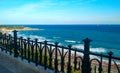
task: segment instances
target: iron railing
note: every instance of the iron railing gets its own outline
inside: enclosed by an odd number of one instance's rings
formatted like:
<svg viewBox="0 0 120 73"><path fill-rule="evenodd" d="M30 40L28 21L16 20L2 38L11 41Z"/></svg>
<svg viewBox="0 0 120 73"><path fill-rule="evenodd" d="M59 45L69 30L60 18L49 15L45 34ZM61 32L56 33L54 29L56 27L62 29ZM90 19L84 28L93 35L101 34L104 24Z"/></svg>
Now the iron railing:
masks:
<svg viewBox="0 0 120 73"><path fill-rule="evenodd" d="M0 48L3 52L3 49L6 53L9 52L11 56L11 54L14 54L14 57L21 57L22 61L24 59L28 60L29 64L30 62L34 62L36 66L41 65L39 66L43 66L45 70L49 68L50 69L54 71L56 73L60 72L63 73L70 73L74 72L83 73L115 73L120 73L120 65L115 61L120 62L120 58L118 57L113 57L113 52L109 52L108 55L101 54L90 52L90 44L91 40L87 38L83 40L84 44L84 50L81 50L76 48L72 48L72 45L68 45L67 47L63 46L60 46L58 42L57 42L54 44L49 44L48 41L40 42L39 43L38 39L32 40L29 39L31 38L25 39L22 37L18 38L17 35L17 31L13 31L13 36L0 33ZM90 58L90 55L96 56L99 58ZM79 54L76 53L82 53L83 55L83 56ZM108 61L103 61L104 59Z"/></svg>

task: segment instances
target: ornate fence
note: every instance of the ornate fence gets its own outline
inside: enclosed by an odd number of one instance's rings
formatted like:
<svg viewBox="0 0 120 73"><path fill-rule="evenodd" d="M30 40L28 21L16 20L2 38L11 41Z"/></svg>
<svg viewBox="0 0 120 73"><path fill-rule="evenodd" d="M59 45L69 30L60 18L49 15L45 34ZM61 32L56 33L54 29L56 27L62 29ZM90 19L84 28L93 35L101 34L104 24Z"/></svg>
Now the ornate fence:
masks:
<svg viewBox="0 0 120 73"><path fill-rule="evenodd" d="M46 41L42 42L38 42L38 39L32 40L29 39L31 38L25 39L22 37L18 38L17 35L17 31L13 31L13 36L0 33L0 48L3 52L3 50L7 53L9 52L10 56L12 54L14 54L14 57L21 57L22 61L24 59L28 60L29 64L30 62L34 62L36 66L39 65L43 66L45 70L46 69L48 68L51 69L56 73L60 72L63 73L72 73L76 72L81 73L116 73L120 73L120 65L115 62L120 62L120 58L118 57L113 57L113 52L109 52L108 55L99 54L90 52L90 44L91 40L87 38L83 40L84 44L84 50L82 50L74 48L73 49L71 45L66 46L68 47L62 46L61 47L57 41L55 44L50 44ZM96 56L99 58L90 58L90 55ZM83 56L79 54L78 53L84 54L83 55ZM105 59L107 61L102 61Z"/></svg>

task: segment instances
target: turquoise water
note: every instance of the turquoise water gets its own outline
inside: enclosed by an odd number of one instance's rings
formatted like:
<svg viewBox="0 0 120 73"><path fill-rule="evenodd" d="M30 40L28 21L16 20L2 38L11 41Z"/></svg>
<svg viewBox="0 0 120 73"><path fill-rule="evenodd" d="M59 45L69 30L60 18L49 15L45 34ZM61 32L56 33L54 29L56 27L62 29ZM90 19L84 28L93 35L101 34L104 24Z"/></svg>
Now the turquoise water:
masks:
<svg viewBox="0 0 120 73"><path fill-rule="evenodd" d="M39 28L43 30L22 31L19 32L19 36L22 36L26 38L26 37L30 37L32 39L38 38L40 42L41 41L48 40L50 44L51 43L55 43L56 41L59 42L59 45L63 45L66 46L70 44L74 47L76 48L83 49L83 44L82 40L86 38L90 38L92 40L91 45L91 49L89 49L93 52L100 53L106 53L110 51L113 51L114 52L114 56L120 56L120 25L26 25L24 26L35 28Z"/></svg>

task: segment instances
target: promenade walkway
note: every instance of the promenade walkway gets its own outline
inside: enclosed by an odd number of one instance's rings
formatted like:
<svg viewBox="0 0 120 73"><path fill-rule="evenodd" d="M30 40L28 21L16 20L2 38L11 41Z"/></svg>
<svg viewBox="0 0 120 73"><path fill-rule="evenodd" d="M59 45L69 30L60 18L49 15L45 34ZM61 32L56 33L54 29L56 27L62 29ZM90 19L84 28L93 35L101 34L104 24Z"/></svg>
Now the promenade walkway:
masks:
<svg viewBox="0 0 120 73"><path fill-rule="evenodd" d="M0 66L0 73L13 73L5 67L1 65Z"/></svg>
<svg viewBox="0 0 120 73"><path fill-rule="evenodd" d="M23 62L22 62L15 58L7 55L4 53L0 52L0 73L48 73L46 71L37 69L36 67L29 65L31 64L27 64Z"/></svg>

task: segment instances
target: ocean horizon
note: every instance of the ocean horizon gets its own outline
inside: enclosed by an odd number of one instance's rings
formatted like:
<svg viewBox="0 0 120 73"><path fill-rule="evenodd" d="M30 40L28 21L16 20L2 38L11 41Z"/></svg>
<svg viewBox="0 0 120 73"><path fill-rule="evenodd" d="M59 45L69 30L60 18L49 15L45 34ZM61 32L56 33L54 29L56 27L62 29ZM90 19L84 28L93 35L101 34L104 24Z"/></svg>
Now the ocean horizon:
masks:
<svg viewBox="0 0 120 73"><path fill-rule="evenodd" d="M59 42L59 45L67 46L67 45L71 44L73 48L83 49L84 48L83 45L84 45L82 40L86 38L88 38L92 40L92 42L90 44L90 51L93 52L102 54L106 54L111 51L115 54L112 54L117 57L119 57L120 56L119 52L120 53L120 25L97 25L99 24L95 25L96 24L88 25L32 25L28 24L30 25L21 25L24 26L34 28L38 28L42 30L36 30L24 31L20 31L18 32L18 36L23 36L25 38L30 37L33 41L36 38L38 38L38 41L43 41L47 40L49 43L53 43L54 44L55 42Z"/></svg>

